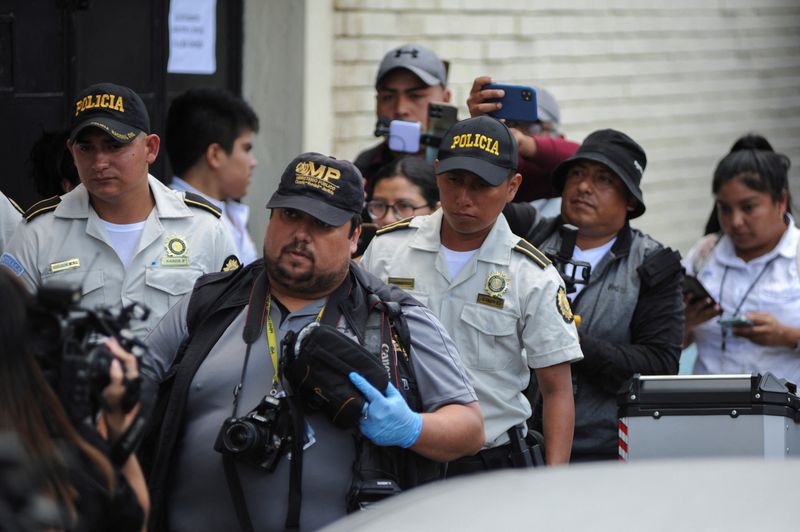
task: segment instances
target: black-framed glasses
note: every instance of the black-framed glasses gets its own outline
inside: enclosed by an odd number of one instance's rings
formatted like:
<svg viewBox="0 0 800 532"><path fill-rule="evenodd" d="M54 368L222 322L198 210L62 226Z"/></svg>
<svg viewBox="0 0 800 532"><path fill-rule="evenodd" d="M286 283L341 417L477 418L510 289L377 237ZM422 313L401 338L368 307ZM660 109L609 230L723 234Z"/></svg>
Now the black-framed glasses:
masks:
<svg viewBox="0 0 800 532"><path fill-rule="evenodd" d="M392 204L388 204L385 202L378 200L374 200L367 203L367 211L372 219L378 219L384 217L390 208L395 216L398 218L404 218L412 216L416 210L427 207L429 206L425 204L419 206L415 206L408 202L402 200Z"/></svg>

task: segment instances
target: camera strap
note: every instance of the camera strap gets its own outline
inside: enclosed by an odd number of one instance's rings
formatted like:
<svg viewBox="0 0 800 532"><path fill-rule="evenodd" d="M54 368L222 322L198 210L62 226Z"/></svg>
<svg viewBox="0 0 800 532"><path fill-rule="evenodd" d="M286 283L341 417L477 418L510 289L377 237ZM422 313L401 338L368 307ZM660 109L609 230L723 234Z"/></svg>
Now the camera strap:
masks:
<svg viewBox="0 0 800 532"><path fill-rule="evenodd" d="M261 325L264 321L264 312L268 311L268 306L264 303L260 305L254 305L256 302L265 302L268 295L266 279L266 274L262 272L255 282L251 291L243 337L246 344L246 350L239 382L234 389L234 394L232 417L237 417L239 397L243 386L252 346L260 334ZM252 523L235 461L232 456L223 453L223 466L227 483L239 524L240 529L245 532L254 532L254 528ZM263 310L260 315L255 311L256 306Z"/></svg>

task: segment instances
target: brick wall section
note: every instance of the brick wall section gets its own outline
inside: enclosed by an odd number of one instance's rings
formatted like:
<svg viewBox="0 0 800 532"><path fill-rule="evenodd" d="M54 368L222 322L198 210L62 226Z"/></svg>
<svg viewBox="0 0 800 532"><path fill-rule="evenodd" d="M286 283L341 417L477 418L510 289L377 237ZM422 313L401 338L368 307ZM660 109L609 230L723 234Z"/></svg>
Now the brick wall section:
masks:
<svg viewBox="0 0 800 532"><path fill-rule="evenodd" d="M374 141L374 75L384 51L408 41L427 45L451 62L450 83L462 118L468 116L464 103L473 77L486 72L500 82L534 84L549 88L561 102L563 127L569 137L581 141L590 131L611 126L628 133L645 147L649 161L643 185L648 212L633 224L684 253L700 235L712 204L710 181L714 167L740 133L759 131L795 162L790 174L795 197L800 199L800 4L795 0L671 0L564 0L555 3L526 0L339 0L334 2L334 152L343 157L352 157Z"/></svg>

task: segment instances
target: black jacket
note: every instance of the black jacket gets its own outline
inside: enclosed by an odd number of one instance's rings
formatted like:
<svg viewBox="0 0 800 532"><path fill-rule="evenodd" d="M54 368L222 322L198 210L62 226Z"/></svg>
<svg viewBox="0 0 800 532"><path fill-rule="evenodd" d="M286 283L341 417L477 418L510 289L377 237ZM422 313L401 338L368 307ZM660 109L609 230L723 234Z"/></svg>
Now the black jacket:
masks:
<svg viewBox="0 0 800 532"><path fill-rule="evenodd" d="M616 393L624 382L635 374L677 374L683 332L682 285L680 255L625 223L609 252L591 272L589 283L573 302L573 311L582 318L578 328L584 359L572 366L577 412L572 456L580 459L584 455L612 458L617 456L618 425ZM559 250L562 239L559 229L564 222L561 218L543 218L528 203L509 204L504 211L512 230L553 258Z"/></svg>

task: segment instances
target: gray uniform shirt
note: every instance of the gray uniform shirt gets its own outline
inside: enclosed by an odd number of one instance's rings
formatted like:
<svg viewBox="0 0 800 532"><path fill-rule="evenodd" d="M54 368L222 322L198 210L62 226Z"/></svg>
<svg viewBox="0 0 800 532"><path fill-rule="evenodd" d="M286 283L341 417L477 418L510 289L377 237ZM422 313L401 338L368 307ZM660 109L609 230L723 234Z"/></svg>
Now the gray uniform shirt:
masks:
<svg viewBox="0 0 800 532"><path fill-rule="evenodd" d="M238 525L224 473L221 455L212 448L222 423L232 412L232 391L240 379L245 352L242 334L247 312L245 308L223 334L195 374L188 396L184 427L173 427L183 433L177 444L167 507L169 528L173 531L234 530ZM304 452L301 525L304 531L319 528L346 514L345 498L350 484L355 456L352 432L335 428L322 413L307 417L316 442ZM466 404L477 400L452 341L436 318L425 307L403 307L411 334L411 357L425 411L431 412L447 404ZM236 464L255 530L279 530L283 528L287 509L290 465L285 456L271 475L248 465ZM186 315L189 300L188 296L170 311L146 339L153 355L143 369L144 376L158 382L169 367L180 344L187 334ZM252 346L237 416L241 416L252 410L269 390L274 372L268 352L266 334L263 330L260 337ZM289 330L297 331L315 319L326 300L319 300L282 318L279 306L273 302L270 307L278 344ZM353 337L341 319L338 328Z"/></svg>
<svg viewBox="0 0 800 532"><path fill-rule="evenodd" d="M187 207L183 194L170 189L151 176L147 176L155 204L146 221L132 261L126 270L118 256L98 215L91 206L88 192L82 184L64 196L54 211L40 215L29 222L19 224L0 261L22 280L32 292L41 284L49 282L63 282L82 285L82 306L89 308L104 306L116 308L135 302L143 303L152 310L147 321L135 321L131 324L134 332L143 337L182 295L191 291L195 281L202 274L221 270L227 257L236 253L235 244L221 221L208 211Z"/></svg>

